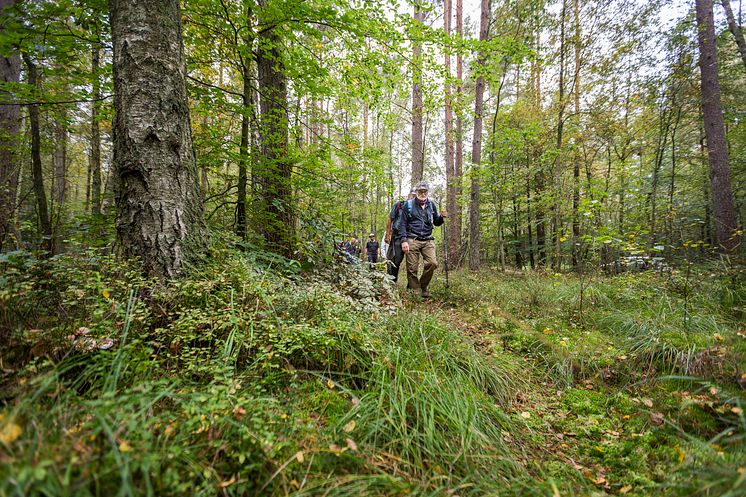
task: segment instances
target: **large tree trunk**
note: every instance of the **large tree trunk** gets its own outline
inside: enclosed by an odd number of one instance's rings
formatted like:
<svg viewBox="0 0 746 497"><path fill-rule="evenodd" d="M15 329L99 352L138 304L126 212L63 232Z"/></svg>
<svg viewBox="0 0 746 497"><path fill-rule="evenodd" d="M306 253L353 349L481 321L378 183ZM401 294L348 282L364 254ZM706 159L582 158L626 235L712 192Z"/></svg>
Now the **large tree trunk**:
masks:
<svg viewBox="0 0 746 497"><path fill-rule="evenodd" d="M292 201L292 164L288 156L288 138L287 87L280 41L276 28L264 30L260 35L259 48L257 55L258 78L260 98L260 153L255 165L257 180L263 188L258 199L259 228L269 248L277 253L290 257L294 256L295 246L294 209Z"/></svg>
<svg viewBox="0 0 746 497"><path fill-rule="evenodd" d="M725 11L727 19L728 27L734 37L745 68L746 68L746 42L741 28L737 23L731 7L731 0L719 0Z"/></svg>
<svg viewBox="0 0 746 497"><path fill-rule="evenodd" d="M481 247L480 226L480 185L482 142L482 132L484 105L483 99L485 80L481 73L477 78L475 92L474 123L471 160L472 164L471 179L469 219L470 223L469 254L469 268L473 270L480 268L480 251ZM480 41L487 42L489 26L490 0L481 0ZM478 59L478 65L482 68L485 64L485 54L482 50Z"/></svg>
<svg viewBox="0 0 746 497"><path fill-rule="evenodd" d="M115 92L114 143L114 166L118 176L116 224L123 254L127 257L139 257L149 275L174 278L183 268L184 264L202 249L205 239L202 200L193 148L185 79L185 66L179 0L109 0L113 45L113 61Z"/></svg>
<svg viewBox="0 0 746 497"><path fill-rule="evenodd" d="M56 119L54 132L55 142L55 149L53 157L54 167L54 184L53 193L57 211L61 208L66 199L67 189L67 150L68 132L64 121L66 113L64 109L59 109L60 114Z"/></svg>
<svg viewBox="0 0 746 497"><path fill-rule="evenodd" d="M561 195L559 181L561 176L562 162L563 133L564 129L565 93L565 60L566 38L565 34L566 24L567 0L562 0L560 27L559 75L558 116L556 146L556 156L555 165L553 173L555 190L554 201L552 208L552 238L554 249L553 266L556 271L560 271L562 262L560 241L561 217L561 204L560 199Z"/></svg>
<svg viewBox="0 0 746 497"><path fill-rule="evenodd" d="M33 103L28 106L31 137L31 150L33 187L35 196L39 231L43 238L41 248L51 256L54 247L52 229L45 189L41 157L41 146L39 116L39 107ZM29 85L36 89L39 85L36 65L29 55L23 53L23 59L26 65Z"/></svg>
<svg viewBox="0 0 746 497"><path fill-rule="evenodd" d="M423 98L421 84L422 80L421 41L415 40L413 45L412 68L413 77L412 96L412 170L411 185L413 186L417 183L422 180L424 171L424 149L423 126ZM421 9L418 3L415 3L414 10L414 17L415 23L422 23L424 17L424 13Z"/></svg>
<svg viewBox="0 0 746 497"><path fill-rule="evenodd" d="M20 168L17 158L17 143L20 133L20 106L8 103L14 101L14 96L9 92L3 90L0 94L0 100L4 105L0 105L0 251L9 244L9 233L14 232L14 224ZM19 83L21 62L18 54L7 53L0 55L0 81L7 83ZM4 15L3 11L14 4L15 0L0 0L0 16ZM3 23L0 19L0 36L4 28Z"/></svg>
<svg viewBox="0 0 746 497"><path fill-rule="evenodd" d="M719 246L726 252L735 252L740 243L740 237L737 233L736 216L732 194L725 129L721 106L713 14L712 0L695 0L700 57L699 62L701 74L702 105L709 160L713 209L716 231L716 239Z"/></svg>

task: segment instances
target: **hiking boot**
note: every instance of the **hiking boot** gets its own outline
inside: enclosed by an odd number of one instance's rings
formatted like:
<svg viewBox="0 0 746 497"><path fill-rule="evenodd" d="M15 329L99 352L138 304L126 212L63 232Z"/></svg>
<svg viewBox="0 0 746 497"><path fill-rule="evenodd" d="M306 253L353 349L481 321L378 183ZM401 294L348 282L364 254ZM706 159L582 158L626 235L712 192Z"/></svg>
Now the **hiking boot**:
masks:
<svg viewBox="0 0 746 497"><path fill-rule="evenodd" d="M423 288L421 291L421 297L424 299L428 299L432 296L427 288Z"/></svg>

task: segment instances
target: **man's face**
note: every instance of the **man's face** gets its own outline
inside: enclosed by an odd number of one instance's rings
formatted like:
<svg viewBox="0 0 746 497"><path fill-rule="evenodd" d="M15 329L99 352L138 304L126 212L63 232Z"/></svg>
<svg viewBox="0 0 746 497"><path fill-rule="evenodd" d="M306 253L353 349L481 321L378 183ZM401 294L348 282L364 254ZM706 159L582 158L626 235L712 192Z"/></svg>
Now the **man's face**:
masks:
<svg viewBox="0 0 746 497"><path fill-rule="evenodd" d="M428 196L428 190L426 189L419 189L417 190L416 191L416 195L419 200L422 201L426 200Z"/></svg>

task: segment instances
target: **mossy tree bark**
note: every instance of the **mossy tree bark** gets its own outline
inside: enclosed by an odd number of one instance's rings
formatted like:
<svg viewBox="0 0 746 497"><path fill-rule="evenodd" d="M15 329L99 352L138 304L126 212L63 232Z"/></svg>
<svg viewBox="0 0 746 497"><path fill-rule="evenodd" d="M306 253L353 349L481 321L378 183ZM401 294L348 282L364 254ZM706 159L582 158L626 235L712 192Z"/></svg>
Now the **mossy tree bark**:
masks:
<svg viewBox="0 0 746 497"><path fill-rule="evenodd" d="M114 163L118 185L116 195L117 212L116 224L123 256L141 258L147 274L162 277L175 277L183 268L185 263L199 252L204 243L205 232L202 201L193 149L185 80L185 66L178 0L109 0L113 43L113 60L115 91L114 144Z"/></svg>
<svg viewBox="0 0 746 497"><path fill-rule="evenodd" d="M0 101L5 105L0 105L0 250L7 246L8 234L14 231L13 222L15 215L20 168L17 158L17 143L20 133L20 106L8 103L13 100L13 96L10 92L4 91L0 93ZM0 55L0 81L7 83L20 83L21 60L18 53L5 53ZM15 4L14 0L0 0L0 16L5 15L5 9ZM0 33L2 33L4 23L0 19Z"/></svg>
<svg viewBox="0 0 746 497"><path fill-rule="evenodd" d="M281 28L269 17L265 2L260 2L258 48L256 54L260 100L260 134L259 153L252 174L256 196L254 200L254 213L257 230L262 234L269 249L287 257L293 257L296 249L294 207L292 199L292 177L293 165L288 153L288 136L289 124L287 106L287 78L285 74L280 36L278 32Z"/></svg>

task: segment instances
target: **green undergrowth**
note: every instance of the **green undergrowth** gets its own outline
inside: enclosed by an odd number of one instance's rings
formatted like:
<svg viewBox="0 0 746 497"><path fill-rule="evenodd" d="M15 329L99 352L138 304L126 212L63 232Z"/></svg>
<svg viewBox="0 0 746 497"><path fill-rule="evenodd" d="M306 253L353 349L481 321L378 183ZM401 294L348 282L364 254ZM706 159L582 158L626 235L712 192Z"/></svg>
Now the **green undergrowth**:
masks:
<svg viewBox="0 0 746 497"><path fill-rule="evenodd" d="M42 261L21 252L4 256L0 309L3 345L0 421L0 492L1 496L174 495L484 496L627 495L721 495L742 490L744 466L742 397L737 382L722 381L729 369L716 361L730 361L740 349L731 346L729 330L735 330L740 294L733 291L715 304L689 293L686 314L695 322L721 323L719 340L709 328L690 328L698 337L697 347L716 351L701 377L662 356L634 350L632 338L641 334L618 325L630 321L661 329L660 340L675 332L668 320L657 319L660 291L644 290L655 281L597 280L586 285L587 306L581 315L577 300L578 280L566 276L454 274L450 291L435 283L433 304L403 296L382 274L357 265L326 266L305 273L293 262L265 254L216 249L210 262L190 270L188 276L167 286L142 278L138 267L92 252ZM673 313L680 312L674 292L665 294ZM611 320L615 308L624 316ZM653 310L638 309L647 301Z"/></svg>
<svg viewBox="0 0 746 497"><path fill-rule="evenodd" d="M437 300L455 313L463 328L479 342L483 350L522 356L532 380L524 401L514 408L521 410L534 442L548 452L542 467L551 476L564 480L575 470L602 493L634 495L740 495L746 492L746 423L742 412L746 401L746 338L743 327L743 273L737 270L715 272L706 266L686 275L675 271L670 274L645 273L593 278L553 274L457 273L451 277L450 289L436 288Z"/></svg>
<svg viewBox="0 0 746 497"><path fill-rule="evenodd" d="M336 266L301 275L290 263L282 270L236 252L217 251L213 260L169 287L141 278L137 267L94 252L42 262L21 253L7 259L0 313L9 353L5 354L0 432L0 495L78 495L436 495L449 492L464 495L498 494L508 481L525 481L524 471L514 457L521 444L505 442L512 422L505 412L523 385L512 358L481 355L453 328L429 313L397 312L398 294L384 277L357 266Z"/></svg>

